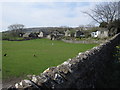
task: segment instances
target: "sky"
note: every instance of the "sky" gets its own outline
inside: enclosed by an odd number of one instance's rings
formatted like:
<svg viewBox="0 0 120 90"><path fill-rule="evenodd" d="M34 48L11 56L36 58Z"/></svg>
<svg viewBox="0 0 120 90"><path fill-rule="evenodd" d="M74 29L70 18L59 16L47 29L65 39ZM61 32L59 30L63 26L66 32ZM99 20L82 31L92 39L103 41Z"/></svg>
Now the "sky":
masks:
<svg viewBox="0 0 120 90"><path fill-rule="evenodd" d="M35 27L56 27L63 26L76 27L80 25L86 25L90 24L92 25L96 24L89 16L81 12L85 11L88 12L90 12L91 11L89 10L94 8L96 4L101 3L99 2L86 2L88 1L82 2L53 2L55 1L47 2L49 1L43 2L31 2L33 1L29 2L16 2L13 0L13 2L4 2L0 3L0 12L3 14L0 14L0 24L2 28L0 28L0 31L6 31L8 26L12 24L21 24L25 25L26 28Z"/></svg>

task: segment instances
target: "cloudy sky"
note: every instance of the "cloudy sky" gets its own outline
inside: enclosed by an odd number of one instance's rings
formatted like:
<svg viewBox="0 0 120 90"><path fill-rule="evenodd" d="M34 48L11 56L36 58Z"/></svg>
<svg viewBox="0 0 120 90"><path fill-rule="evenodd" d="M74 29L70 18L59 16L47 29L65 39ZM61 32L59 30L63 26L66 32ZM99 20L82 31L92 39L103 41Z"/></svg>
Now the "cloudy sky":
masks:
<svg viewBox="0 0 120 90"><path fill-rule="evenodd" d="M82 12L82 11L86 11L88 12L97 4L101 2L2 2L0 6L0 11L2 12L1 16L2 22L1 21L2 29L1 27L0 31L4 31L7 30L7 27L12 24L23 24L27 27L33 27L56 26L66 26L75 27L80 25L95 24L91 18L83 13Z"/></svg>

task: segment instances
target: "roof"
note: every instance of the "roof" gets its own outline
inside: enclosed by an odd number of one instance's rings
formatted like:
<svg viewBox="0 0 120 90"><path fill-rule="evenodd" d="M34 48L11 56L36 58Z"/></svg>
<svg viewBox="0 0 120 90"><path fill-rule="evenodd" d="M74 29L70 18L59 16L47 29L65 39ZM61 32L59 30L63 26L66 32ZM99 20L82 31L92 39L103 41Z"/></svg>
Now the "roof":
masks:
<svg viewBox="0 0 120 90"><path fill-rule="evenodd" d="M39 31L42 32L47 35L52 33L48 31Z"/></svg>
<svg viewBox="0 0 120 90"><path fill-rule="evenodd" d="M32 33L27 33L23 34L23 37L30 37L28 36Z"/></svg>
<svg viewBox="0 0 120 90"><path fill-rule="evenodd" d="M108 29L106 28L98 28L98 31L108 31Z"/></svg>

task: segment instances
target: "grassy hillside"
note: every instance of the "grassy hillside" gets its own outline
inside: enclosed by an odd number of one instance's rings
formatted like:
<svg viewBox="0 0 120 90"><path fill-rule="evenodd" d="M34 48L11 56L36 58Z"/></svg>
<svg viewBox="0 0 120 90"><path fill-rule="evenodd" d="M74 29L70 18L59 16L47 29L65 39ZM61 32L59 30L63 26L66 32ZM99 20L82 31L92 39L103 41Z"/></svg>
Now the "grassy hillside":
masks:
<svg viewBox="0 0 120 90"><path fill-rule="evenodd" d="M53 41L45 39L35 39L37 40L20 41L3 41L2 45L3 45L2 51L3 69L3 78L6 79L4 78L14 77L18 77L23 75L32 74L39 74L49 67L55 66L59 64L60 64L66 60L75 56L80 52L83 52L97 45L93 44L75 44L65 43L61 41ZM5 52L7 55L8 56L4 56Z"/></svg>

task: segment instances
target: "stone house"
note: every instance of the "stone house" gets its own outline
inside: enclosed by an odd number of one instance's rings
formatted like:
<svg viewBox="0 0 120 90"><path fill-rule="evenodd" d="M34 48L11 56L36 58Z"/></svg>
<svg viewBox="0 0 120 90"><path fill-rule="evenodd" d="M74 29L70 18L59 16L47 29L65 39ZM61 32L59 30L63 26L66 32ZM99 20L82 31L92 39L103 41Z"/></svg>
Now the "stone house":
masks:
<svg viewBox="0 0 120 90"><path fill-rule="evenodd" d="M57 37L63 36L65 35L61 32L56 30L52 32L53 35Z"/></svg>
<svg viewBox="0 0 120 90"><path fill-rule="evenodd" d="M27 33L23 34L24 39L25 38L28 38L31 33Z"/></svg>
<svg viewBox="0 0 120 90"><path fill-rule="evenodd" d="M99 28L96 32L92 32L91 35L91 37L100 38L105 38L109 36L108 29L106 28Z"/></svg>
<svg viewBox="0 0 120 90"><path fill-rule="evenodd" d="M41 37L39 38L44 37L44 33L42 32L41 31L38 35L38 37Z"/></svg>
<svg viewBox="0 0 120 90"><path fill-rule="evenodd" d="M63 35L64 37L64 34L56 30L51 32L50 32L48 36L47 34L47 38L53 40L57 40L61 38Z"/></svg>
<svg viewBox="0 0 120 90"><path fill-rule="evenodd" d="M29 36L29 37L34 38L38 38L38 34L36 33L31 33Z"/></svg>
<svg viewBox="0 0 120 90"><path fill-rule="evenodd" d="M46 36L45 32L41 31L38 35L39 38L45 37Z"/></svg>
<svg viewBox="0 0 120 90"><path fill-rule="evenodd" d="M46 38L51 39L51 35L50 34L46 36Z"/></svg>
<svg viewBox="0 0 120 90"><path fill-rule="evenodd" d="M33 38L37 38L37 36L38 38L37 33L32 33L28 32L24 34L23 35L24 38L29 38L29 37Z"/></svg>
<svg viewBox="0 0 120 90"><path fill-rule="evenodd" d="M78 30L77 29L74 35L74 37L79 38L84 36L84 33L82 31Z"/></svg>
<svg viewBox="0 0 120 90"><path fill-rule="evenodd" d="M55 40L56 38L56 36L52 34L50 34L45 37L51 40Z"/></svg>
<svg viewBox="0 0 120 90"><path fill-rule="evenodd" d="M70 38L71 35L70 30L66 30L68 31L65 31L65 36L68 37L69 36Z"/></svg>
<svg viewBox="0 0 120 90"><path fill-rule="evenodd" d="M41 38L46 37L51 33L49 32L41 31L40 33L39 31L38 37Z"/></svg>
<svg viewBox="0 0 120 90"><path fill-rule="evenodd" d="M57 37L56 36L52 34L50 39L53 40L55 40Z"/></svg>

